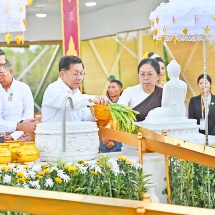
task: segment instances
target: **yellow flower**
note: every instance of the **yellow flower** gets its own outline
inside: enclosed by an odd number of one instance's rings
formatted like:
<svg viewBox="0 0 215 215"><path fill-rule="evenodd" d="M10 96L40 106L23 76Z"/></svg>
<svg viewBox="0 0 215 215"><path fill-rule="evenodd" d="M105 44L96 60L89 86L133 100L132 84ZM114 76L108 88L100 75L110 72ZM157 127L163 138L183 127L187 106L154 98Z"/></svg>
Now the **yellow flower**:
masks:
<svg viewBox="0 0 215 215"><path fill-rule="evenodd" d="M90 172L91 174L96 175L97 175L97 172L91 171Z"/></svg>
<svg viewBox="0 0 215 215"><path fill-rule="evenodd" d="M16 175L18 177L23 177L24 175L24 173L20 171L21 172L17 172Z"/></svg>
<svg viewBox="0 0 215 215"><path fill-rule="evenodd" d="M84 162L83 165L87 166L88 164L88 162Z"/></svg>
<svg viewBox="0 0 215 215"><path fill-rule="evenodd" d="M47 173L50 173L51 171L51 169L49 168L45 169L41 172Z"/></svg>
<svg viewBox="0 0 215 215"><path fill-rule="evenodd" d="M48 167L48 164L41 164L41 167L44 168Z"/></svg>
<svg viewBox="0 0 215 215"><path fill-rule="evenodd" d="M37 172L39 173L37 174L42 176L46 173L44 171L40 171L41 172Z"/></svg>
<svg viewBox="0 0 215 215"><path fill-rule="evenodd" d="M12 168L8 166L4 166L0 169L3 171L8 171L12 170Z"/></svg>
<svg viewBox="0 0 215 215"><path fill-rule="evenodd" d="M118 158L117 156L118 160L121 160L125 161L126 159L126 157L122 156L118 156Z"/></svg>
<svg viewBox="0 0 215 215"><path fill-rule="evenodd" d="M75 166L70 166L68 170L69 172L74 171L74 172L78 170L79 169Z"/></svg>
<svg viewBox="0 0 215 215"><path fill-rule="evenodd" d="M38 178L43 178L43 176L39 175L35 176Z"/></svg>
<svg viewBox="0 0 215 215"><path fill-rule="evenodd" d="M109 165L105 166L110 169L111 169L111 166Z"/></svg>
<svg viewBox="0 0 215 215"><path fill-rule="evenodd" d="M80 164L86 162L83 160L79 160L78 163Z"/></svg>
<svg viewBox="0 0 215 215"><path fill-rule="evenodd" d="M64 169L67 169L68 170L70 166L66 165L65 164Z"/></svg>
<svg viewBox="0 0 215 215"><path fill-rule="evenodd" d="M25 178L26 182L28 180L31 180L31 178L27 178L29 177Z"/></svg>
<svg viewBox="0 0 215 215"><path fill-rule="evenodd" d="M55 180L58 184L61 184L62 183L62 179L58 177L56 177Z"/></svg>
<svg viewBox="0 0 215 215"><path fill-rule="evenodd" d="M29 170L29 166L27 165L26 164L23 168L27 170L28 168Z"/></svg>
<svg viewBox="0 0 215 215"><path fill-rule="evenodd" d="M128 165L132 165L133 163L134 162L127 161L126 164Z"/></svg>
<svg viewBox="0 0 215 215"><path fill-rule="evenodd" d="M180 162L183 162L185 160L181 159L180 158Z"/></svg>
<svg viewBox="0 0 215 215"><path fill-rule="evenodd" d="M25 179L23 178L18 178L17 181L19 183L25 183Z"/></svg>

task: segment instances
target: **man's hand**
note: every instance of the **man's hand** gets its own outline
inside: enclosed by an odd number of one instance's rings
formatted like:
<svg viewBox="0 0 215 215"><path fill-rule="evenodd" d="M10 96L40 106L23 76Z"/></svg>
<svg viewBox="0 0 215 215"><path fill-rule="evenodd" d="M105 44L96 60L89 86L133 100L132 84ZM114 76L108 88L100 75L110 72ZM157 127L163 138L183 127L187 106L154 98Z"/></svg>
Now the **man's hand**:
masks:
<svg viewBox="0 0 215 215"><path fill-rule="evenodd" d="M110 140L106 145L107 148L113 148L115 145L114 141L112 140Z"/></svg>
<svg viewBox="0 0 215 215"><path fill-rule="evenodd" d="M5 141L9 141L13 140L12 136L10 134L6 134L4 139Z"/></svg>
<svg viewBox="0 0 215 215"><path fill-rule="evenodd" d="M113 140L111 140L105 138L101 138L101 142L102 141L104 145L106 145L107 148L112 148L116 145L115 144Z"/></svg>
<svg viewBox="0 0 215 215"><path fill-rule="evenodd" d="M24 121L21 123L17 123L17 125L16 130L19 131L23 131L25 133L29 134L33 134L36 129L37 119L38 118L34 118L32 119L28 119Z"/></svg>
<svg viewBox="0 0 215 215"><path fill-rule="evenodd" d="M93 101L95 104L107 105L108 103L112 104L112 103L108 97L104 95L102 96L96 96Z"/></svg>

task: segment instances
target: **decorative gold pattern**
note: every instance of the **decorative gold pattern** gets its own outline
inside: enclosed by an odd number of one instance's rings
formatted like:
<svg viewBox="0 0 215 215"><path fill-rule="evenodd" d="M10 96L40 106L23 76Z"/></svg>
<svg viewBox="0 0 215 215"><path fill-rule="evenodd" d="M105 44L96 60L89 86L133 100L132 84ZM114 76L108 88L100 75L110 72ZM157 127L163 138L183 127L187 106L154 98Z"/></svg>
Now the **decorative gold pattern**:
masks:
<svg viewBox="0 0 215 215"><path fill-rule="evenodd" d="M108 106L102 105L97 105L93 106L93 112L95 116L98 120L104 120L108 121L112 119L110 109L109 110Z"/></svg>
<svg viewBox="0 0 215 215"><path fill-rule="evenodd" d="M0 165L7 165L10 161L11 163L11 156L12 156L10 151L8 147L9 147L9 144L7 143L2 143L4 144L0 144Z"/></svg>
<svg viewBox="0 0 215 215"><path fill-rule="evenodd" d="M19 140L16 140L18 141L7 141L6 143L10 144L9 145L9 149L11 152L12 157L11 160L12 163L16 163L19 162L18 157L17 157L16 152L20 147L20 143L23 141Z"/></svg>
<svg viewBox="0 0 215 215"><path fill-rule="evenodd" d="M170 178L170 173L169 168L168 155L164 155L165 162L166 176L167 186L168 202L170 204L172 204L171 197L171 193ZM167 136L167 132L164 130L163 129L162 134L163 136Z"/></svg>
<svg viewBox="0 0 215 215"><path fill-rule="evenodd" d="M23 164L30 162L32 162L36 161L39 157L40 153L38 149L36 148L35 143L36 142L22 142L24 143L20 143L20 147L15 153L18 158L19 162L21 162Z"/></svg>

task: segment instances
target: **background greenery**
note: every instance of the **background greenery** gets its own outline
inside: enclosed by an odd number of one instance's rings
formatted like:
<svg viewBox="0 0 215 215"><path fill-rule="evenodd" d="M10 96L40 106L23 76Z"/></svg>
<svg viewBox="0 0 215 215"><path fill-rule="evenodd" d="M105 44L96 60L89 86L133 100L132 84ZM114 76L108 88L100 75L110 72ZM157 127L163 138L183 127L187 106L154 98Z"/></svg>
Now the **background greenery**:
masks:
<svg viewBox="0 0 215 215"><path fill-rule="evenodd" d="M215 208L215 169L204 166L172 157L169 157L170 165L170 171L171 183L172 195L171 197L174 203L178 205L188 206L192 206L204 208Z"/></svg>

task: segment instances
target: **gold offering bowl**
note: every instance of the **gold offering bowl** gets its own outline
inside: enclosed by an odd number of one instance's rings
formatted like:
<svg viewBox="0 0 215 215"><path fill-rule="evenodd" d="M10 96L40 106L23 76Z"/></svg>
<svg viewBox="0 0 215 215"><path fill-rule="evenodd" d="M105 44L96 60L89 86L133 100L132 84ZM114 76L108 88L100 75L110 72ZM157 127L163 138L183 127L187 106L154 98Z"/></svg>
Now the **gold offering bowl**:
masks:
<svg viewBox="0 0 215 215"><path fill-rule="evenodd" d="M10 162L11 162L12 153L11 152L9 149L9 144L7 143L1 143L0 146L0 165L6 165Z"/></svg>
<svg viewBox="0 0 215 215"><path fill-rule="evenodd" d="M24 142L21 140L15 140L13 141L7 141L5 142L9 144L9 149L11 152L12 156L11 161L12 163L16 163L19 162L18 158L16 154L16 151L19 150L20 146L20 143Z"/></svg>
<svg viewBox="0 0 215 215"><path fill-rule="evenodd" d="M102 105L94 105L96 106L92 106L93 113L95 117L96 117L98 121L97 122L98 126L104 126L108 124L108 122L112 120L112 118L110 110L108 106Z"/></svg>
<svg viewBox="0 0 215 215"><path fill-rule="evenodd" d="M40 154L39 150L36 148L35 143L36 142L22 142L21 144L20 142L20 147L17 151L16 149L15 155L17 156L19 162L23 164L25 164L29 162L33 162L37 160L39 158Z"/></svg>

